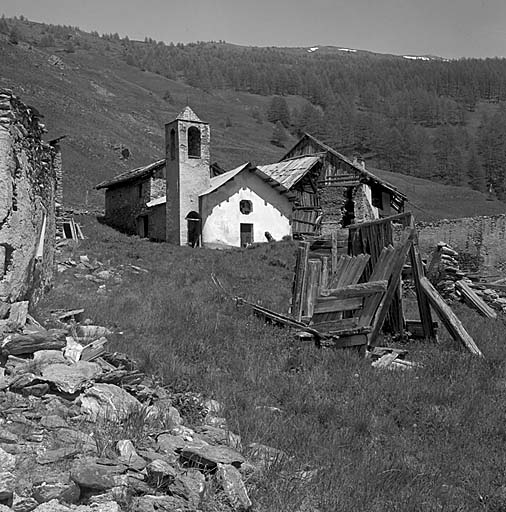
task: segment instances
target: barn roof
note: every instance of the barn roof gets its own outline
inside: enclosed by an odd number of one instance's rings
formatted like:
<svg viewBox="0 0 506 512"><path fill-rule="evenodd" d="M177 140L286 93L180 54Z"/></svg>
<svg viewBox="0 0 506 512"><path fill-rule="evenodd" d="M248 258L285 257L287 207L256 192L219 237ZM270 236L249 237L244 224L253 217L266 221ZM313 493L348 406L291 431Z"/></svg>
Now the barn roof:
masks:
<svg viewBox="0 0 506 512"><path fill-rule="evenodd" d="M280 184L284 189L289 190L312 169L315 165L321 161L320 156L304 156L287 160L272 164L258 166L257 168L260 173Z"/></svg>
<svg viewBox="0 0 506 512"><path fill-rule="evenodd" d="M104 188L108 188L123 183L142 178L149 175L153 171L157 170L165 165L165 158L152 163L146 166L136 168L122 173L112 178L113 179L105 180L94 187L98 190Z"/></svg>
<svg viewBox="0 0 506 512"><path fill-rule="evenodd" d="M367 180L375 182L391 192L403 200L407 200L407 197L394 186L374 174L363 167L359 164L354 162L324 143L308 133L305 133L299 140L286 154L281 160L280 163L285 160L287 160L292 153L297 147L300 144L306 139L311 140L325 152L329 153L335 157L351 166Z"/></svg>

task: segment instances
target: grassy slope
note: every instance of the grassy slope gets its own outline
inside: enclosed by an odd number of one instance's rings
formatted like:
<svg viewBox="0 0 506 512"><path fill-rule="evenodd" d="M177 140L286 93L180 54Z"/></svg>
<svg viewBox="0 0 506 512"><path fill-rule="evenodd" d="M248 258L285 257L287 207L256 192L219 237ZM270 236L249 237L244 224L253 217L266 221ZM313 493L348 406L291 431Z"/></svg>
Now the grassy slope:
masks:
<svg viewBox="0 0 506 512"><path fill-rule="evenodd" d="M376 174L398 188L408 196L408 203L405 207L413 212L417 220L424 221L433 221L437 219L467 217L479 215L494 215L506 213L506 204L494 198L488 198L486 194L464 187L444 185L428 180L377 169L370 169Z"/></svg>
<svg viewBox="0 0 506 512"><path fill-rule="evenodd" d="M126 65L121 58L119 44L111 44L108 51L104 41L82 33L81 37L87 38L88 50L78 46L74 54L61 53L61 48L42 49L24 44L12 46L0 34L0 86L10 87L27 102L35 106L44 115L50 136L68 135L63 144L65 172L64 188L66 204L75 206L103 207L103 195L93 189L94 185L104 179L136 166L143 165L162 156L164 123L172 119L188 102L202 118L212 124L212 159L226 168L231 168L243 162L268 163L277 160L285 151L269 143L273 126L267 122L257 123L252 116L253 107L266 111L269 98L235 91L217 91L210 94L178 82ZM426 214L414 208L417 216L425 219L457 217L468 215L502 213L504 206L498 201L489 202L485 195L460 188L449 187L402 175L379 172L408 195L414 205L423 208ZM66 67L63 71L48 63L48 56L55 52L65 63ZM118 145L126 145L133 155L129 160L121 160ZM304 100L296 96L288 99L290 107L299 106ZM174 101L170 104L162 99L168 90ZM36 32L42 28L33 23L32 30ZM232 123L227 128L227 119Z"/></svg>
<svg viewBox="0 0 506 512"><path fill-rule="evenodd" d="M503 417L506 412L506 346L503 342L504 321L483 320L465 307L455 309L486 356L485 361L465 354L444 335L442 345L412 344L409 358L423 363L425 368L403 372L377 370L347 351L318 350L310 345L293 342L289 331L264 324L245 308L236 308L233 301L212 284L211 273L215 273L232 295L238 295L284 312L290 292L295 246L289 242L224 252L148 243L135 237L126 237L90 219L84 219L84 230L88 238L74 255L85 254L115 268L130 263L149 269L149 274L134 275L125 270L121 284L107 284L105 294L97 293L97 284L73 276L78 270L67 270L59 276L54 289L40 306L39 315L54 307L86 307L86 314L96 322L123 332L112 340L114 349L126 351L138 358L145 370L159 374L175 390L197 388L223 401L231 428L242 435L245 445L253 440L284 449L292 459L262 476L253 477L247 482L258 511L296 511L309 496L318 511L377 511L502 510L493 506L493 497L504 482L506 428ZM295 473L305 468L318 470L313 480L303 481ZM258 404L281 408L282 414L258 410Z"/></svg>

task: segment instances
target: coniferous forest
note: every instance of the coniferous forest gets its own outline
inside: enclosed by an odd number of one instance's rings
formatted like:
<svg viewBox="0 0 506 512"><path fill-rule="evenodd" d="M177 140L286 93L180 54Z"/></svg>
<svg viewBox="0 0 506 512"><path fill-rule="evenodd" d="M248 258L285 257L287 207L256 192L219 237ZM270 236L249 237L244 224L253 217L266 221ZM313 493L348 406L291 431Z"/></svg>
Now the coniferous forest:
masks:
<svg viewBox="0 0 506 512"><path fill-rule="evenodd" d="M146 37L144 41L134 41L116 34L84 33L76 27L43 25L43 30L30 42L42 47L60 46L66 53L101 43L129 65L180 81L210 93L225 89L242 91L269 97L269 107L264 112L252 111L253 116L273 123L272 143L280 145L288 132L295 135L307 131L347 155L362 157L377 167L455 185L465 185L502 199L506 198L506 58L447 60L439 57L407 58L364 51L324 47L312 52L305 48L243 47L224 42L166 43ZM23 37L19 20L0 19L0 30L15 41ZM287 99L294 96L305 98L298 108L290 108Z"/></svg>

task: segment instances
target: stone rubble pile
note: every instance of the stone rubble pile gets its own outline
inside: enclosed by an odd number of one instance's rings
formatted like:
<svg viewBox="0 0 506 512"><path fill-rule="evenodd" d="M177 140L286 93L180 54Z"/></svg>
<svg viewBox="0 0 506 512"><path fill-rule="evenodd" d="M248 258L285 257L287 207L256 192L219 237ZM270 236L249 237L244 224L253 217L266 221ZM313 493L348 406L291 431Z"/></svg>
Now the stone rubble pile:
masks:
<svg viewBox="0 0 506 512"><path fill-rule="evenodd" d="M193 429L184 425L181 416L181 400L140 372L135 362L123 354L106 352L105 347L110 331L104 327L76 322L83 310L54 313L62 328L45 329L27 314L27 303L11 305L9 317L1 323L0 412L0 511L35 512L111 512L127 510L133 512L198 510L201 503L212 504L212 510L247 510L252 506L244 480L258 474L286 456L282 451L255 443L246 448L250 460L245 459L240 437L229 430L219 402L189 394L185 402L198 411L202 421Z"/></svg>
<svg viewBox="0 0 506 512"><path fill-rule="evenodd" d="M448 300L462 300L462 294L457 283L464 283L473 289L474 293L493 309L500 312L506 312L506 287L505 280L500 280L496 283L489 283L478 281L474 275L472 280L468 274L461 269L459 265L459 254L447 244L443 242L439 242L436 249L433 254L427 270L427 275L443 297ZM497 284L502 281L504 284Z"/></svg>
<svg viewBox="0 0 506 512"><path fill-rule="evenodd" d="M461 270L458 260L459 254L447 244L443 242L439 242L433 254L427 270L427 275L438 291L444 298L452 300L457 300L458 296L456 289L456 282L461 280L466 277L466 273Z"/></svg>

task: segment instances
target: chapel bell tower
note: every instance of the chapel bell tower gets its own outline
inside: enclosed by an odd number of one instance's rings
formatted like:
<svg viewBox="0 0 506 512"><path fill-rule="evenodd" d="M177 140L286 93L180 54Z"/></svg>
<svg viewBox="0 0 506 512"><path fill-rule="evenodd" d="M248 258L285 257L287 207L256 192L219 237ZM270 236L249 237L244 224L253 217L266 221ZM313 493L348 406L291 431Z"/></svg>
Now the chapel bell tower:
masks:
<svg viewBox="0 0 506 512"><path fill-rule="evenodd" d="M199 195L210 187L210 131L209 124L201 121L188 105L175 120L165 125L166 158L166 238L168 242L180 245L195 245L199 240L201 224L199 208Z"/></svg>

